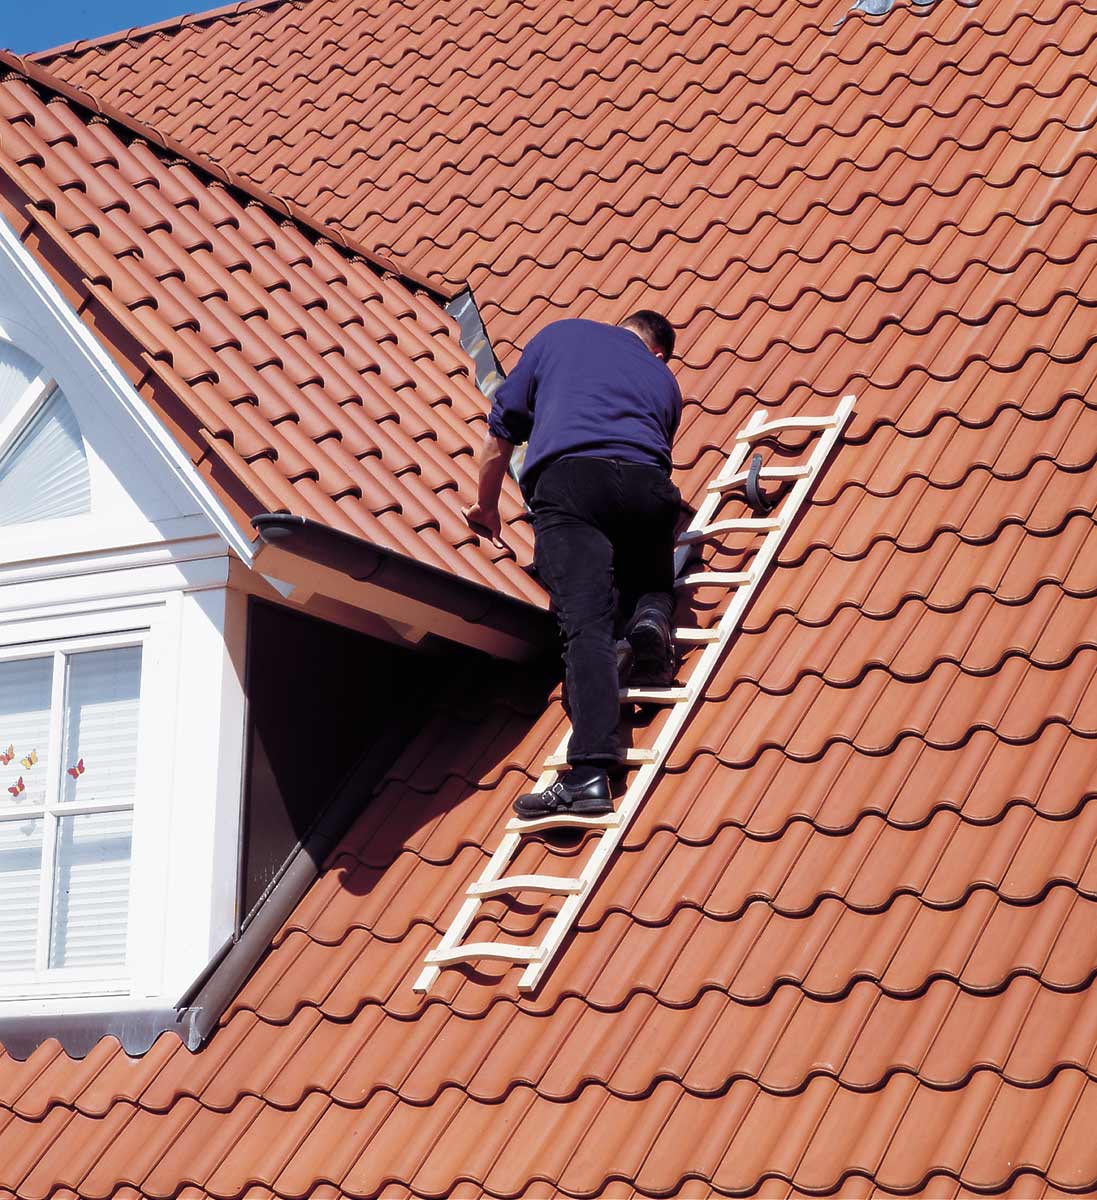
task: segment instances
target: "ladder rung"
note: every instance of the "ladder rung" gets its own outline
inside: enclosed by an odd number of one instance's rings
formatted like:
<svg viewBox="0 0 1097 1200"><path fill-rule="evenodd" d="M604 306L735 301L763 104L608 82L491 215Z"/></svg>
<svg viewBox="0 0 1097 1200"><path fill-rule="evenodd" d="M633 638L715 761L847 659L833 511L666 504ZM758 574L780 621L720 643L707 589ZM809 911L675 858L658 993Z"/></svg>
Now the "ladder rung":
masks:
<svg viewBox="0 0 1097 1200"><path fill-rule="evenodd" d="M757 476L762 480L784 480L804 478L811 475L811 469L807 464L787 467L762 467ZM720 492L745 483L749 476L750 471L741 471L723 480L718 479L708 483L707 492Z"/></svg>
<svg viewBox="0 0 1097 1200"><path fill-rule="evenodd" d="M436 949L428 953L425 960L430 965L439 966L477 959L488 959L512 962L522 962L526 963L539 961L543 951L540 946L526 946L508 943L486 942L482 943L465 943L448 950Z"/></svg>
<svg viewBox="0 0 1097 1200"><path fill-rule="evenodd" d="M823 430L835 427L837 423L836 415L821 417L796 417L780 418L749 429L743 428L736 434L736 440L750 442L763 438L775 432L787 429Z"/></svg>
<svg viewBox="0 0 1097 1200"><path fill-rule="evenodd" d="M630 687L620 692L621 702L649 703L663 703L672 704L686 702L692 698L693 692L687 687L648 688L640 687Z"/></svg>
<svg viewBox="0 0 1097 1200"><path fill-rule="evenodd" d="M657 756L654 750L630 748L625 751L625 765L639 765L654 762ZM559 768L568 764L566 752L560 753L555 753L545 760L544 764L545 768Z"/></svg>
<svg viewBox="0 0 1097 1200"><path fill-rule="evenodd" d="M754 576L752 572L733 572L703 571L693 573L680 577L676 582L676 586L680 587L695 586L745 586L754 583Z"/></svg>
<svg viewBox="0 0 1097 1200"><path fill-rule="evenodd" d="M689 627L682 627L675 630L674 636L676 641L690 643L711 643L719 640L720 634L719 629L705 629Z"/></svg>
<svg viewBox="0 0 1097 1200"><path fill-rule="evenodd" d="M584 816L559 813L540 818L526 820L519 818L511 818L506 827L507 833L532 833L540 831L561 828L581 828L604 829L614 828L620 824L620 815L616 811L602 816Z"/></svg>
<svg viewBox="0 0 1097 1200"><path fill-rule="evenodd" d="M725 533L748 532L770 532L782 530L784 524L781 518L770 518L737 518L711 524L703 528L684 531L677 541L678 546L694 544Z"/></svg>
<svg viewBox="0 0 1097 1200"><path fill-rule="evenodd" d="M555 877L544 875L506 876L492 882L474 883L468 888L467 895L471 897L487 897L505 893L534 892L553 894L571 894L581 892L583 885L579 878L563 877Z"/></svg>

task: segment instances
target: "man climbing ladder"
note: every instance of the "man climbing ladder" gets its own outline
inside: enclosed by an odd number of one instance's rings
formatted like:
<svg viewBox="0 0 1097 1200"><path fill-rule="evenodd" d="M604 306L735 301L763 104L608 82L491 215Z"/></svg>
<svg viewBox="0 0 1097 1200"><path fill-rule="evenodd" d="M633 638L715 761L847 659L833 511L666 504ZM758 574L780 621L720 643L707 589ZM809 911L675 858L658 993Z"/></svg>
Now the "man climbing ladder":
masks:
<svg viewBox="0 0 1097 1200"><path fill-rule="evenodd" d="M681 416L681 394L668 364L674 348L674 329L662 315L644 309L615 326L577 319L554 321L530 340L515 369L497 391L482 452L478 502L464 512L470 525L500 536L499 493L516 444L529 441L520 484L532 511L535 534L535 564L550 593L564 641L566 699L572 725L567 757L571 769L543 791L519 796L514 808L526 819L566 812L590 817L613 811L609 775L621 767L619 679L615 635L619 626L633 653L631 683L666 687L673 678L674 536L681 500L670 478L672 441Z"/></svg>

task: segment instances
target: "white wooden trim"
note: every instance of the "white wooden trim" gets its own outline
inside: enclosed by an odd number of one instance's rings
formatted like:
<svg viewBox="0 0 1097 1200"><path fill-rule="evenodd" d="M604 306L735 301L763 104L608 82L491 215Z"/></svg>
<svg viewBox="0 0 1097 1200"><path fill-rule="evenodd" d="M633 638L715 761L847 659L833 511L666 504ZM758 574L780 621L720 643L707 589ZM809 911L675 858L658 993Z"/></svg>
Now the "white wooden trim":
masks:
<svg viewBox="0 0 1097 1200"><path fill-rule="evenodd" d="M6 267L16 274L67 334L71 365L77 378L92 376L107 387L136 430L141 441L149 449L157 467L168 473L185 490L226 542L243 561L250 564L255 554L255 544L237 525L171 433L163 426L96 338L64 298L8 223L0 216L0 270ZM45 363L46 368L56 379L57 369L54 363Z"/></svg>
<svg viewBox="0 0 1097 1200"><path fill-rule="evenodd" d="M63 732L66 658L63 652L55 648L50 656L52 661L52 678L48 740L48 759L51 769L46 782L45 802L41 812L43 831L40 865L36 959L35 968L38 975L44 978L48 968L54 874L56 867L56 835L58 820L57 813Z"/></svg>
<svg viewBox="0 0 1097 1200"><path fill-rule="evenodd" d="M54 603L14 610L0 622L0 661L138 644L143 647L135 803L64 805L64 815L129 808L133 813L129 916L125 967L94 971L57 968L0 977L0 1014L61 1012L132 1004L173 1004L232 928L236 896L236 861L245 732L242 673L245 597L226 588L229 561L220 542L221 557L85 576L90 586L98 580L131 578L128 595L79 602L67 613ZM165 590L135 591L134 579L146 584L163 571L173 576ZM44 817L48 810L39 806L19 813L0 808L0 821ZM48 886L42 883L39 930L44 930ZM51 752L56 780L65 765ZM62 710L55 701L50 718L56 723Z"/></svg>

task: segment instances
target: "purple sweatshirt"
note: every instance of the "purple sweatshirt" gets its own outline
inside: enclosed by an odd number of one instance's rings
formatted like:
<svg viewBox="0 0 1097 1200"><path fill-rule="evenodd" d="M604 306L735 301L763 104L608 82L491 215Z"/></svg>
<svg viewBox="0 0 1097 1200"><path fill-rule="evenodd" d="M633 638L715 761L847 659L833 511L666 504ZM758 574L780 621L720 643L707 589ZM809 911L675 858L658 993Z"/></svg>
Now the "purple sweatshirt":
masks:
<svg viewBox="0 0 1097 1200"><path fill-rule="evenodd" d="M632 330L583 319L564 319L548 324L528 342L514 370L497 390L488 423L491 434L515 444L529 440L521 480L524 492L531 495L538 473L552 461L570 455L605 457L658 466L670 472L672 443L681 415L682 397L673 373Z"/></svg>

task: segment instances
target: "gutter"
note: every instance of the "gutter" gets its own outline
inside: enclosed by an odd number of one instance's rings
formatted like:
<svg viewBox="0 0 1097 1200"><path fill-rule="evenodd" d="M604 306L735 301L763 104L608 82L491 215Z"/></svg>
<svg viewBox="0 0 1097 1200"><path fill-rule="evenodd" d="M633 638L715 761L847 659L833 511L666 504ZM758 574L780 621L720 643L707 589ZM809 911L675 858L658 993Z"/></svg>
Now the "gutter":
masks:
<svg viewBox="0 0 1097 1200"><path fill-rule="evenodd" d="M351 769L313 826L272 882L240 934L229 939L208 966L177 1001L173 1027L190 1051L199 1051L214 1032L262 958L270 950L277 935L303 899L351 825L361 815L386 770L406 746L416 727L416 710L413 704L374 742Z"/></svg>
<svg viewBox="0 0 1097 1200"><path fill-rule="evenodd" d="M453 574L301 516L277 513L259 515L251 519L261 541L407 600L415 601L472 625L483 627L540 650L552 644L556 626L548 610L503 594L486 585Z"/></svg>

